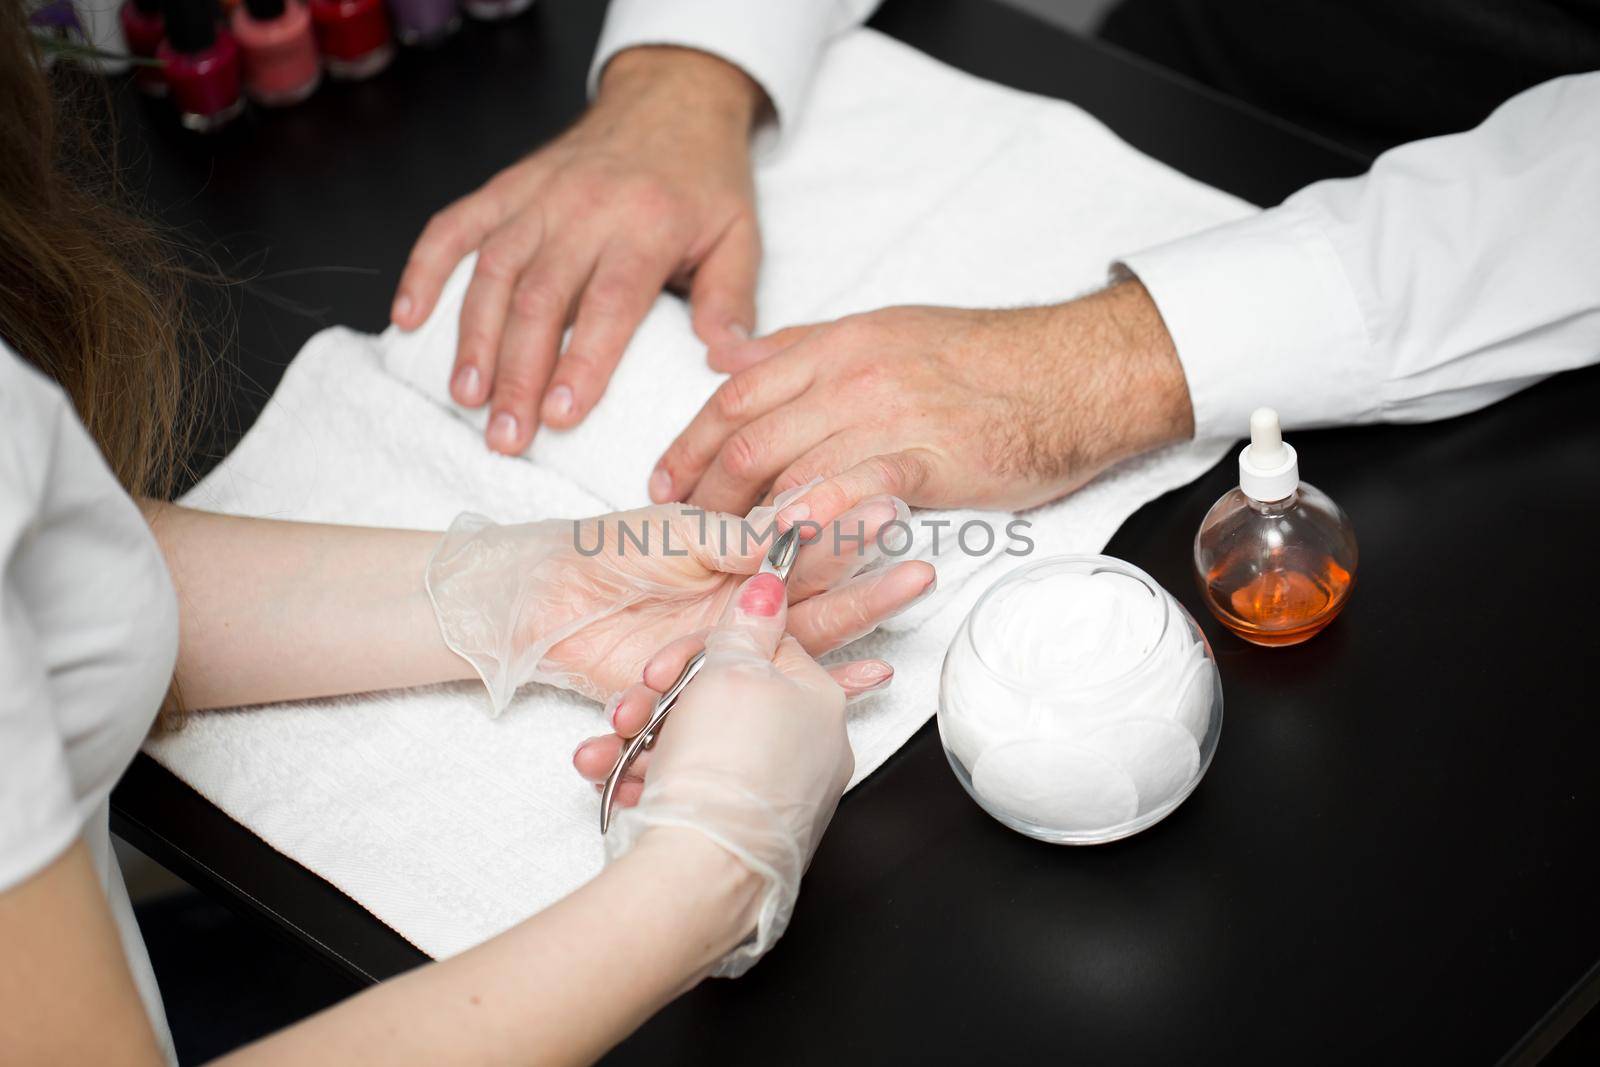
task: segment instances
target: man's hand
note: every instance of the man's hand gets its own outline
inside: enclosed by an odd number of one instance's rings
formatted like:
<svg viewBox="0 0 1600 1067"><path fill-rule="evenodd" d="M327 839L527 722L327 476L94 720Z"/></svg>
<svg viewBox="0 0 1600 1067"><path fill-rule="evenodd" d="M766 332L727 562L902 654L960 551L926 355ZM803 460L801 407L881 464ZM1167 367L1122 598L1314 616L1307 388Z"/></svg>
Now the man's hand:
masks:
<svg viewBox="0 0 1600 1067"><path fill-rule="evenodd" d="M739 69L704 53L679 48L631 48L608 63L594 104L572 129L431 219L410 255L391 313L398 326L411 330L426 321L452 268L474 248L480 253L461 313L459 343L450 389L457 402L470 406L492 405L486 440L491 448L511 455L525 450L541 420L563 429L579 423L600 399L627 343L664 285L689 287L696 333L709 345L746 339L754 326L754 293L760 250L748 146L751 128L767 105L763 91ZM565 355L559 349L567 325L574 329Z"/></svg>
<svg viewBox="0 0 1600 1067"><path fill-rule="evenodd" d="M705 508L741 512L756 501L818 477L825 480L781 513L780 520L827 523L862 498L887 493L919 506L1023 508L1058 498L1123 458L1193 435L1193 415L1184 374L1158 311L1141 284L1131 279L1099 293L1058 306L997 311L912 307L892 308L713 349L711 365L731 376L665 453L649 485L654 500L686 500Z"/></svg>

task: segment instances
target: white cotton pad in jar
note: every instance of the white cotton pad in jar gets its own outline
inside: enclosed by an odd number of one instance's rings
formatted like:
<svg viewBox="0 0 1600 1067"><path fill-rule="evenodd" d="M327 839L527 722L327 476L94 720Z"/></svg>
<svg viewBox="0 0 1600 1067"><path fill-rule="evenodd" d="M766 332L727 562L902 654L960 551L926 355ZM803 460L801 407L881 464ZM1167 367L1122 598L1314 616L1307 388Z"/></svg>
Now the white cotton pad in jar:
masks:
<svg viewBox="0 0 1600 1067"><path fill-rule="evenodd" d="M1061 843L1098 843L1125 837L1161 820L1191 793L1209 765L1220 732L1222 696L1212 652L1191 617L1166 591L1140 569L1107 556L1060 556L1032 563L1007 574L979 600L954 638L944 664L938 722L944 747L959 780L981 807L1007 825L1043 840Z"/></svg>

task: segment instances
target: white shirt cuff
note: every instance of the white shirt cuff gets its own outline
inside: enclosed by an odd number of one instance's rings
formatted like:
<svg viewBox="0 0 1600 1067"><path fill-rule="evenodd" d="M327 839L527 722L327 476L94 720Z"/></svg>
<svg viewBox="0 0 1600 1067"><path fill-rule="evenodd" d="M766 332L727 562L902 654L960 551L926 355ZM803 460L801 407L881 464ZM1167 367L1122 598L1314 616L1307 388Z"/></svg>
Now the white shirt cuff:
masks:
<svg viewBox="0 0 1600 1067"><path fill-rule="evenodd" d="M637 46L658 45L678 46L706 52L740 68L765 91L772 104L779 129L796 121L830 28L827 4L782 2L771 0L612 0L589 74L589 93L593 97L606 64L620 51ZM778 131L767 126L757 132L758 143L773 141Z"/></svg>
<svg viewBox="0 0 1600 1067"><path fill-rule="evenodd" d="M1262 405L1276 408L1285 427L1306 427L1372 421L1381 415L1383 378L1359 306L1331 241L1312 213L1290 204L1124 257L1120 263L1142 281L1160 311L1185 372L1194 411L1197 439L1239 437L1248 433L1249 412Z"/></svg>

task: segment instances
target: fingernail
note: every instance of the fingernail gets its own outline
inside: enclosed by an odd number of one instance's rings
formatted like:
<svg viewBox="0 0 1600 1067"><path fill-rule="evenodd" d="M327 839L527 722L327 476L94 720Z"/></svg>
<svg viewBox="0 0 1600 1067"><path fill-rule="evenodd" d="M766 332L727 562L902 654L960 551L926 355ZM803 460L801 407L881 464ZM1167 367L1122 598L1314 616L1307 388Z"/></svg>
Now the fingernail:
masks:
<svg viewBox="0 0 1600 1067"><path fill-rule="evenodd" d="M649 481L648 490L651 500L656 503L665 503L671 499L672 487L671 475L663 468L656 468Z"/></svg>
<svg viewBox="0 0 1600 1067"><path fill-rule="evenodd" d="M758 574L747 582L741 592L738 603L740 612L746 615L764 618L771 618L777 614L784 601L785 591L782 581L772 574Z"/></svg>
<svg viewBox="0 0 1600 1067"><path fill-rule="evenodd" d="M560 418L569 415L574 407L574 391L568 386L563 384L555 387L546 399L544 407L546 416L552 418Z"/></svg>
<svg viewBox="0 0 1600 1067"><path fill-rule="evenodd" d="M740 341L748 341L751 337L751 330L743 324L737 321L733 321L728 324L727 329L729 333Z"/></svg>
<svg viewBox="0 0 1600 1067"><path fill-rule="evenodd" d="M491 442L501 448L509 451L515 447L518 430L518 422L515 416L508 412L500 412L494 416L489 428L489 435Z"/></svg>
<svg viewBox="0 0 1600 1067"><path fill-rule="evenodd" d="M572 757L575 764L585 749L595 741L595 738L588 738L581 742L575 749Z"/></svg>
<svg viewBox="0 0 1600 1067"><path fill-rule="evenodd" d="M392 310L392 320L397 322L402 319L408 318L414 303L408 295L401 294L394 302Z"/></svg>
<svg viewBox="0 0 1600 1067"><path fill-rule="evenodd" d="M907 604L907 609L922 602L932 595L937 590L937 573L929 581L925 587L911 602Z"/></svg>
<svg viewBox="0 0 1600 1067"><path fill-rule="evenodd" d="M886 663L874 661L862 664L853 672L855 676L853 680L861 692L875 691L884 688L892 681L894 672L892 667Z"/></svg>
<svg viewBox="0 0 1600 1067"><path fill-rule="evenodd" d="M777 516L778 523L786 529L808 518L812 514L809 504L804 501L799 501L785 507Z"/></svg>
<svg viewBox="0 0 1600 1067"><path fill-rule="evenodd" d="M612 726L614 730L616 727L616 716L620 708L620 702L622 698L622 693L617 693L610 698L605 706L604 717Z"/></svg>
<svg viewBox="0 0 1600 1067"><path fill-rule="evenodd" d="M457 399L465 403L477 403L480 380L480 373L475 366L467 365L458 372L455 381L455 392Z"/></svg>

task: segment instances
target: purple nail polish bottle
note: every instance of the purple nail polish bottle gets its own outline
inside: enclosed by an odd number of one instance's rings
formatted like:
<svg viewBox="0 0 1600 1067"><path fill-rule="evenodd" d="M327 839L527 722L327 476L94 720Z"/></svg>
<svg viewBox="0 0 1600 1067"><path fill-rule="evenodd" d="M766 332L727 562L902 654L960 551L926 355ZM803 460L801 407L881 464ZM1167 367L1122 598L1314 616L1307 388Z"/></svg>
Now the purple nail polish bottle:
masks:
<svg viewBox="0 0 1600 1067"><path fill-rule="evenodd" d="M388 0L396 36L402 44L409 46L430 46L441 42L456 32L462 22L456 0Z"/></svg>

